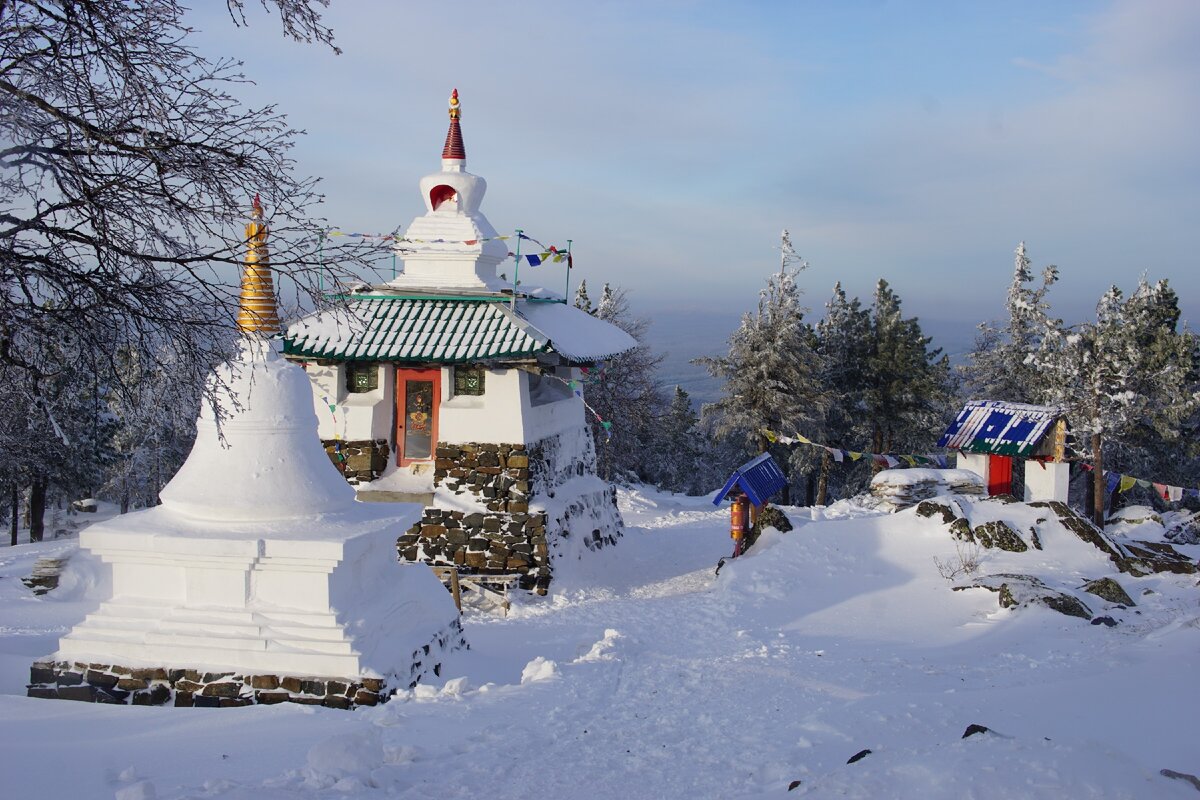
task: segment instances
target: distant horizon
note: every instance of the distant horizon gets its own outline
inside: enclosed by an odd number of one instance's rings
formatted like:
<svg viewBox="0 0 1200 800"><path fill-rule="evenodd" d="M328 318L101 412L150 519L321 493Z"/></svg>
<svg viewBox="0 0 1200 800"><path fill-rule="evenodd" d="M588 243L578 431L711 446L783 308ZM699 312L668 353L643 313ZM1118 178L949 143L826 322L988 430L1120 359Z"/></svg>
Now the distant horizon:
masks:
<svg viewBox="0 0 1200 800"><path fill-rule="evenodd" d="M910 315L977 322L1001 316L1017 242L1026 241L1035 271L1054 262L1063 277L1050 293L1057 317L1085 320L1110 283L1130 292L1141 274L1172 282L1188 321L1200 318L1200 225L1200 150L1194 146L1200 119L1200 4L1186 0L981 4L730 3L724 0L586 6L527 1L514 9L478 2L459 3L449 21L443 7L338 2L324 14L344 54L284 40L274 16L248 5L249 28L235 28L221 3L189 13L197 48L206 55L242 58L251 83L232 87L250 105L274 103L306 134L292 151L300 173L321 177L327 201L319 213L346 230L392 232L422 212L417 179L439 168L449 91L460 89L468 168L490 183L482 209L502 233L520 227L546 241L574 240L578 278L624 285L640 302L661 307L748 310L778 260L779 232L785 228L811 266L802 279L815 314L836 282L866 302L879 276L893 284ZM552 270L521 276L560 292L562 275Z"/></svg>

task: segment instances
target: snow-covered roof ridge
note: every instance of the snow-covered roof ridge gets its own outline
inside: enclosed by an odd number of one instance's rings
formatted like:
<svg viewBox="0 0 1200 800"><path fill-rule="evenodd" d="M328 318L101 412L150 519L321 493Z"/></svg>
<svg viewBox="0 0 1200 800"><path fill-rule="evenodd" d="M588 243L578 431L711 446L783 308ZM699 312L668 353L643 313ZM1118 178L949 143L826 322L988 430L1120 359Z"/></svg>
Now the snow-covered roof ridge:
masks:
<svg viewBox="0 0 1200 800"><path fill-rule="evenodd" d="M583 362L605 360L635 347L638 342L617 326L558 301L518 299L515 312L509 309L510 296L499 294L468 294L438 293L423 297L385 293L356 296L345 309L334 309L309 316L291 325L285 335L285 352L292 356L337 359L458 363L528 357L555 351L570 361Z"/></svg>
<svg viewBox="0 0 1200 800"><path fill-rule="evenodd" d="M615 324L597 318L580 309L566 303L538 302L523 302L517 304L517 313L549 340L552 349L572 361L605 360L637 347L637 342L632 336Z"/></svg>
<svg viewBox="0 0 1200 800"><path fill-rule="evenodd" d="M973 400L966 403L939 440L937 446L970 452L1025 456L1033 452L1041 443L1053 425L1063 418L1063 409L1056 406L1043 406L1002 401Z"/></svg>

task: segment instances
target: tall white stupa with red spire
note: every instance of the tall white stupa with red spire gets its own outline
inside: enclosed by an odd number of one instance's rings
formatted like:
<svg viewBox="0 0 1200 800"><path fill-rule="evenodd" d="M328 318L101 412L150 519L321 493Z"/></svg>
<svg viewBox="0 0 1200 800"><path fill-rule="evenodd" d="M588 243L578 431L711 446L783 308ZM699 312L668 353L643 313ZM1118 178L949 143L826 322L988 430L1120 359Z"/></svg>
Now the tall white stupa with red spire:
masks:
<svg viewBox="0 0 1200 800"><path fill-rule="evenodd" d="M249 250L243 275L237 356L215 370L208 388L223 416L219 422L209 402L202 405L194 448L182 468L161 492L162 505L93 525L80 534L81 559L100 564L99 607L60 639L58 652L32 666L29 696L116 703L226 706L289 701L343 708L376 703L435 669L442 654L462 644L458 613L451 598L427 566L397 563L395 540L420 517L419 506L362 504L320 447L310 382L302 369L280 357L277 318L267 257L267 228L258 202L246 232Z"/></svg>
<svg viewBox="0 0 1200 800"><path fill-rule="evenodd" d="M442 169L421 178L418 184L427 212L410 223L405 239L420 241L420 247L406 250L403 256L404 272L387 285L400 289L416 289L498 291L510 285L496 278L496 267L509 256L508 247L480 209L487 187L486 179L466 172L466 153L460 125L461 108L456 88L449 100L449 127L441 159Z"/></svg>

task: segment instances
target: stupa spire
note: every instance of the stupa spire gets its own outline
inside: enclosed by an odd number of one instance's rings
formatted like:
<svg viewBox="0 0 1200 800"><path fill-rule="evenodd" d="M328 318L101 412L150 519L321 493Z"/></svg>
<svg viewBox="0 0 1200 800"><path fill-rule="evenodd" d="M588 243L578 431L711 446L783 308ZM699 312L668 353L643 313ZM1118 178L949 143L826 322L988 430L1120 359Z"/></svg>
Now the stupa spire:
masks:
<svg viewBox="0 0 1200 800"><path fill-rule="evenodd" d="M244 334L254 333L267 337L278 334L280 330L267 247L268 228L264 220L264 211L258 194L255 194L252 207L251 220L246 226L247 250L241 284L240 302L237 323L239 330Z"/></svg>
<svg viewBox="0 0 1200 800"><path fill-rule="evenodd" d="M457 90L455 87L449 100L449 112L450 122L442 157L443 159L460 160L465 161L465 151L460 126L460 103Z"/></svg>

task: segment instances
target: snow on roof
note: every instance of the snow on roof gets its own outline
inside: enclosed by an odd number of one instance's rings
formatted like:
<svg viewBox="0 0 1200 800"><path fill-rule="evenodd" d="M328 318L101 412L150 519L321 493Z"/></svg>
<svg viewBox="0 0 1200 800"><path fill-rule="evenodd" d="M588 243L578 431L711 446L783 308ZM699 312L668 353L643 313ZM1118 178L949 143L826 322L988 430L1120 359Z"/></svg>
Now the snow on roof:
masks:
<svg viewBox="0 0 1200 800"><path fill-rule="evenodd" d="M552 350L573 361L600 361L635 347L636 341L620 328L563 303L525 300L518 303L515 315L509 308L507 299L497 295L473 297L455 296L414 297L379 295L355 297L345 309L335 309L312 315L289 326L285 338L285 352L290 355L331 359L462 363L501 358L527 357Z"/></svg>
<svg viewBox="0 0 1200 800"><path fill-rule="evenodd" d="M736 485L746 494L754 505L761 506L772 496L787 484L787 479L769 453L763 453L735 470L726 483L713 498L713 505L719 505Z"/></svg>
<svg viewBox="0 0 1200 800"><path fill-rule="evenodd" d="M516 313L550 340L552 349L573 361L593 361L604 360L637 347L636 339L614 324L597 318L573 306L564 303L542 302L525 302L518 305Z"/></svg>
<svg viewBox="0 0 1200 800"><path fill-rule="evenodd" d="M1062 415L1061 408L995 401L973 400L966 404L938 442L938 446L966 452L1024 456L1036 449L1050 428Z"/></svg>

